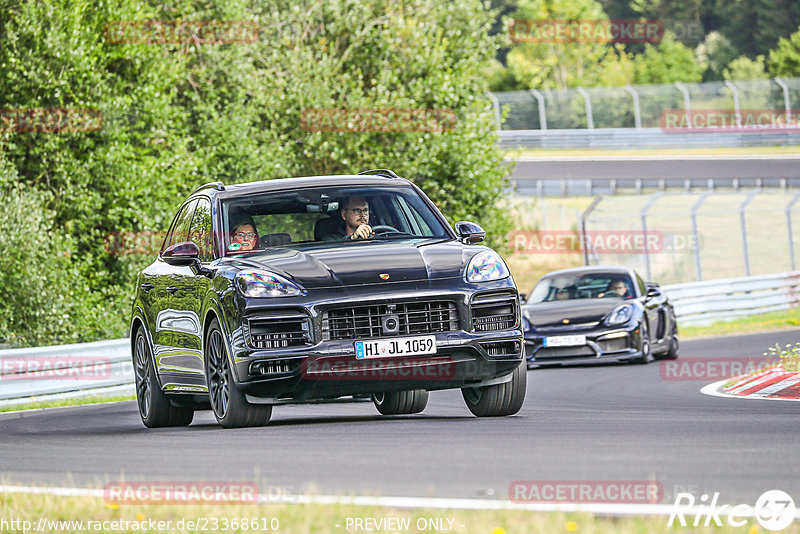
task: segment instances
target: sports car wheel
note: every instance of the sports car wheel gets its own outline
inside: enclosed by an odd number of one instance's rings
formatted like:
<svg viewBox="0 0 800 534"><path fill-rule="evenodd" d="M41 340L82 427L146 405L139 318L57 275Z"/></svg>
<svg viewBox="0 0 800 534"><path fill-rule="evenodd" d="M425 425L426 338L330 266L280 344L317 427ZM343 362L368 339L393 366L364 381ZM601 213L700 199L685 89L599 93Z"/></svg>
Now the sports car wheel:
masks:
<svg viewBox="0 0 800 534"><path fill-rule="evenodd" d="M372 399L375 406L380 413L384 415L399 415L419 413L423 411L427 404L429 396L428 391L424 390L407 390L409 391L389 392L376 393L372 394Z"/></svg>
<svg viewBox="0 0 800 534"><path fill-rule="evenodd" d="M679 339L678 335L677 328L673 327L670 346L669 350L664 354L663 358L668 359L677 359L679 356Z"/></svg>
<svg viewBox="0 0 800 534"><path fill-rule="evenodd" d="M178 426L187 426L192 422L194 411L192 407L180 407L172 406L168 397L160 388L155 371L152 355L143 329L139 327L134 339L133 364L135 375L135 384L139 414L144 425L150 428Z"/></svg>
<svg viewBox="0 0 800 534"><path fill-rule="evenodd" d="M649 336L648 329L645 322L643 322L640 327L641 331L641 335L642 341L640 350L642 355L634 361L637 363L642 364L646 364L650 363L654 361L654 357L652 353L651 348ZM645 317L643 320L644 321L648 320Z"/></svg>
<svg viewBox="0 0 800 534"><path fill-rule="evenodd" d="M225 428L260 426L266 425L272 415L272 405L254 405L247 402L245 395L235 386L225 344L218 321L214 319L207 333L205 351L205 364L210 403L217 422Z"/></svg>
<svg viewBox="0 0 800 534"><path fill-rule="evenodd" d="M467 406L474 415L480 417L489 417L506 416L516 414L521 408L525 400L527 381L527 365L523 362L513 371L511 380L505 383L473 388L462 388L462 395Z"/></svg>

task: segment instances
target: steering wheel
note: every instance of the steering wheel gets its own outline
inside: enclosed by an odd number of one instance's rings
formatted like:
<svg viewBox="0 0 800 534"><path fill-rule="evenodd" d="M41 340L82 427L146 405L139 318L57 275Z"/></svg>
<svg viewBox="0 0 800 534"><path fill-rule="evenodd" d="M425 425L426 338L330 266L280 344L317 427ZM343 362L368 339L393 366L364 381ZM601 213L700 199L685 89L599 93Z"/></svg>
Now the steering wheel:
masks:
<svg viewBox="0 0 800 534"><path fill-rule="evenodd" d="M397 229L391 226L385 225L376 225L371 227L374 234L395 234L412 235L412 234Z"/></svg>
<svg viewBox="0 0 800 534"><path fill-rule="evenodd" d="M616 291L610 290L604 293L601 298L614 297L621 297L622 295Z"/></svg>
<svg viewBox="0 0 800 534"><path fill-rule="evenodd" d="M391 226L385 225L376 225L371 227L374 234L375 233L402 233L397 229Z"/></svg>

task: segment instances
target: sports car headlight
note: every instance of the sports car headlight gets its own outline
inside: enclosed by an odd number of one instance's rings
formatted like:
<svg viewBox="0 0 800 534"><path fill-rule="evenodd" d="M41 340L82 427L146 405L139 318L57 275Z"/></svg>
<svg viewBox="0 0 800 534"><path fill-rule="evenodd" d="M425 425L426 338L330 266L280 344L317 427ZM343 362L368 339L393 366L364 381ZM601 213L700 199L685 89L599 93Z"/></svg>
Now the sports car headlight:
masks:
<svg viewBox="0 0 800 534"><path fill-rule="evenodd" d="M476 254L470 261L466 270L466 280L471 283L492 281L506 278L511 274L503 260L496 252L490 250Z"/></svg>
<svg viewBox="0 0 800 534"><path fill-rule="evenodd" d="M249 270L240 272L236 275L235 280L236 285L245 297L272 297L295 296L305 295L305 291L297 285L283 277L272 272L260 270Z"/></svg>
<svg viewBox="0 0 800 534"><path fill-rule="evenodd" d="M633 306L630 304L623 304L611 312L608 316L606 323L610 325L622 324L630 320L633 314Z"/></svg>

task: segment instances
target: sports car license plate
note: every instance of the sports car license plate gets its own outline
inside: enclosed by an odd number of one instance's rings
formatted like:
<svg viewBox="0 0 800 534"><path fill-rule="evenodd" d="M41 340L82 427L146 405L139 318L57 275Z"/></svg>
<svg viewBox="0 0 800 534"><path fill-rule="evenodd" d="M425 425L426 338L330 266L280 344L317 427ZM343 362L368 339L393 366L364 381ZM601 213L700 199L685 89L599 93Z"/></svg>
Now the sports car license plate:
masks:
<svg viewBox="0 0 800 534"><path fill-rule="evenodd" d="M573 346L586 345L586 339L585 335L570 335L568 336L556 336L544 337L544 347L554 347Z"/></svg>
<svg viewBox="0 0 800 534"><path fill-rule="evenodd" d="M399 338L371 341L358 341L354 342L354 346L357 359L377 358L386 357L431 354L436 354L436 339L434 335L420 336Z"/></svg>

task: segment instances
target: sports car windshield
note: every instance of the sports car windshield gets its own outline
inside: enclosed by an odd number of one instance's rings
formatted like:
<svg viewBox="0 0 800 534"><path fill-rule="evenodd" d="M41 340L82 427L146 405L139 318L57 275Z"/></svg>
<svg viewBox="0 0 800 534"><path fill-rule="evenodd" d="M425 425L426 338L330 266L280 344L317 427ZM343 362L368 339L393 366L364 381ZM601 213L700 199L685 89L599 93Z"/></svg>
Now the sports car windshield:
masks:
<svg viewBox="0 0 800 534"><path fill-rule="evenodd" d="M451 237L434 212L411 186L391 187L349 187L302 189L251 195L224 200L222 204L225 246L226 254L237 254L269 248L321 243L346 246L356 240L422 239ZM352 236L361 226L365 226L356 236Z"/></svg>
<svg viewBox="0 0 800 534"><path fill-rule="evenodd" d="M544 278L537 284L527 302L529 304L565 300L604 298L633 298L633 286L629 275L608 273L599 273L588 275L567 275Z"/></svg>

